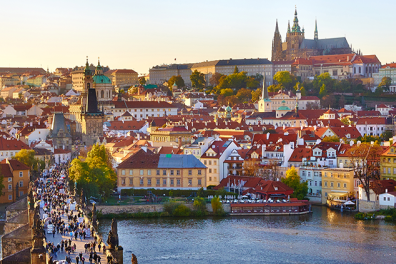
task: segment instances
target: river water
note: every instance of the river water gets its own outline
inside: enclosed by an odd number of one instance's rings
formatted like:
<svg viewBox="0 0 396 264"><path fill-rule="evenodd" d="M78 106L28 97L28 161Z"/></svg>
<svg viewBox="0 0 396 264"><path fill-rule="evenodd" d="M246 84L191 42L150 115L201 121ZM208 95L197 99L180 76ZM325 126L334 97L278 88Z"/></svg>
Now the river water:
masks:
<svg viewBox="0 0 396 264"><path fill-rule="evenodd" d="M169 218L153 219L135 219L118 221L119 243L124 247L124 263L131 263L131 252L137 256L139 264L168 263L176 264L195 263L396 263L396 226L382 221L358 221L354 219L352 214L336 212L325 207L313 206L313 214L301 216L283 216L239 217L192 219L173 219ZM105 240L110 229L111 220L101 220L99 231Z"/></svg>

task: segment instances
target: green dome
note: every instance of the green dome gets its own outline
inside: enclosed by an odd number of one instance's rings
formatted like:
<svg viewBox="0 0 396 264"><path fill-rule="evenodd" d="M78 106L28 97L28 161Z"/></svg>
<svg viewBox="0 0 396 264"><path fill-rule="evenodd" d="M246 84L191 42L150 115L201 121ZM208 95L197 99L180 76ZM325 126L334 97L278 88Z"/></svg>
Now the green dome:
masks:
<svg viewBox="0 0 396 264"><path fill-rule="evenodd" d="M93 78L93 82L98 84L103 83L107 84L111 84L111 80L106 76L104 75L94 75Z"/></svg>
<svg viewBox="0 0 396 264"><path fill-rule="evenodd" d="M282 102L283 104L286 103L284 99Z"/></svg>
<svg viewBox="0 0 396 264"><path fill-rule="evenodd" d="M231 112L232 110L232 108L228 105L226 109L227 112Z"/></svg>
<svg viewBox="0 0 396 264"><path fill-rule="evenodd" d="M279 110L290 110L290 108L286 106L282 106L277 109Z"/></svg>

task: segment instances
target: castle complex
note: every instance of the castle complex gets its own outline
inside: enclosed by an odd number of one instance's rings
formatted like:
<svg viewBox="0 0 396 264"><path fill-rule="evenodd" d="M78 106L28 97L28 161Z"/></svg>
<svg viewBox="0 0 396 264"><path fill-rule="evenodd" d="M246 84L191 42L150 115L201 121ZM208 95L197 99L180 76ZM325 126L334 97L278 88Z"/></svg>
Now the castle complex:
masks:
<svg viewBox="0 0 396 264"><path fill-rule="evenodd" d="M285 42L282 42L281 34L280 34L277 21L272 46L272 61L289 61L298 58L308 58L311 56L325 55L344 54L353 53L345 37L338 38L320 39L318 38L317 20L315 23L314 39L305 39L305 32L304 28L301 29L297 15L297 10L296 8L294 15L293 25L291 29L289 21Z"/></svg>

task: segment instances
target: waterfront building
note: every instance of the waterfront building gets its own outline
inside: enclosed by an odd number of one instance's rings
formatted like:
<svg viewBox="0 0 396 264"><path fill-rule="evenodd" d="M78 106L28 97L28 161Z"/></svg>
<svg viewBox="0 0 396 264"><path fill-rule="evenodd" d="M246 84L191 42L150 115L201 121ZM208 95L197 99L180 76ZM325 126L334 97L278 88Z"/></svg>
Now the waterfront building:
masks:
<svg viewBox="0 0 396 264"><path fill-rule="evenodd" d="M317 202L321 203L322 191L322 172L323 168L317 166L308 159L309 160L306 160L304 165L300 166L299 170L299 174L302 181L304 181L308 183L308 191L307 195L312 202Z"/></svg>
<svg viewBox="0 0 396 264"><path fill-rule="evenodd" d="M1 161L0 165L4 188L0 197L0 204L14 202L20 197L27 194L28 187L30 180L30 168L17 160L5 159Z"/></svg>
<svg viewBox="0 0 396 264"><path fill-rule="evenodd" d="M322 170L322 204L332 204L341 202L346 201L348 197L355 197L354 186L354 173L353 169L349 168L326 168Z"/></svg>
<svg viewBox="0 0 396 264"><path fill-rule="evenodd" d="M119 192L123 189L131 188L138 189L148 189L152 188L161 189L186 189L197 190L201 188L201 187L206 188L206 166L193 155L154 154L148 150L147 152L142 149L135 154L126 159L117 166L117 187Z"/></svg>
<svg viewBox="0 0 396 264"><path fill-rule="evenodd" d="M382 179L391 179L396 180L396 143L394 143L381 154L380 165L381 180Z"/></svg>

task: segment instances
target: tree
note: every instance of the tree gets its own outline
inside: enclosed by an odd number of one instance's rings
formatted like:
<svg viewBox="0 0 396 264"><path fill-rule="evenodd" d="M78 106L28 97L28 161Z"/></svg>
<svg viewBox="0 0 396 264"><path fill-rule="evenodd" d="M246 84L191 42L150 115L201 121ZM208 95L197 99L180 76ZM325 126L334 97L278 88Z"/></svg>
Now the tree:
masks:
<svg viewBox="0 0 396 264"><path fill-rule="evenodd" d="M319 92L319 97L321 98L327 95L327 91L326 86L327 85L323 84L322 85Z"/></svg>
<svg viewBox="0 0 396 264"><path fill-rule="evenodd" d="M237 93L236 96L240 101L244 103L246 102L250 102L250 101L252 97L252 91L248 89L244 88L240 89Z"/></svg>
<svg viewBox="0 0 396 264"><path fill-rule="evenodd" d="M259 169L258 164L260 163L257 159L253 159L253 158L251 159L245 159L242 165L242 169L244 177L245 176L257 176L258 174Z"/></svg>
<svg viewBox="0 0 396 264"><path fill-rule="evenodd" d="M228 96L232 96L233 94L233 90L230 88L226 88L228 89L222 89L220 93L221 95L226 97Z"/></svg>
<svg viewBox="0 0 396 264"><path fill-rule="evenodd" d="M293 80L291 74L287 71L279 71L274 75L273 79L278 82L278 84L285 88L290 88L291 85Z"/></svg>
<svg viewBox="0 0 396 264"><path fill-rule="evenodd" d="M146 80L144 76L143 76L139 78L139 81L140 85L145 85L146 84Z"/></svg>
<svg viewBox="0 0 396 264"><path fill-rule="evenodd" d="M335 96L333 95L327 95L323 97L321 101L321 105L324 107L328 107L329 106L333 108L335 107L336 101Z"/></svg>
<svg viewBox="0 0 396 264"><path fill-rule="evenodd" d="M383 132L381 135L381 139L384 141L389 141L389 139L393 138L393 135L392 131L386 130L388 131Z"/></svg>
<svg viewBox="0 0 396 264"><path fill-rule="evenodd" d="M194 200L193 207L194 205L195 212L197 216L202 216L206 215L206 203L204 198L202 197L196 197Z"/></svg>
<svg viewBox="0 0 396 264"><path fill-rule="evenodd" d="M203 88L205 85L205 75L203 73L199 72L196 70L194 70L190 76L191 84L192 82L192 87L199 88Z"/></svg>
<svg viewBox="0 0 396 264"><path fill-rule="evenodd" d="M262 89L259 88L257 89L251 93L252 97L251 101L254 102L258 101L259 100L262 93Z"/></svg>
<svg viewBox="0 0 396 264"><path fill-rule="evenodd" d="M259 81L253 77L247 77L246 82L246 87L249 88L256 88L260 86L260 81Z"/></svg>
<svg viewBox="0 0 396 264"><path fill-rule="evenodd" d="M344 95L341 95L341 96L338 102L339 108L343 108L345 106L346 102Z"/></svg>
<svg viewBox="0 0 396 264"><path fill-rule="evenodd" d="M270 159L266 165L262 168L260 177L261 177L266 180L278 181L279 179L279 164L276 160ZM264 134L266 134L265 132Z"/></svg>
<svg viewBox="0 0 396 264"><path fill-rule="evenodd" d="M223 76L226 76L217 72L215 72L211 77L209 81L209 82L212 86L216 86L219 85L220 78Z"/></svg>
<svg viewBox="0 0 396 264"><path fill-rule="evenodd" d="M306 91L304 87L303 86L300 88L301 96L306 96Z"/></svg>
<svg viewBox="0 0 396 264"><path fill-rule="evenodd" d="M222 206L222 202L221 204L220 199L218 196L214 196L216 197L212 198L211 203L212 208L214 215L224 215L224 210Z"/></svg>
<svg viewBox="0 0 396 264"><path fill-rule="evenodd" d="M35 154L34 150L21 149L18 153L17 152L13 158L19 161L27 166L32 169L37 169L37 161L35 158Z"/></svg>
<svg viewBox="0 0 396 264"><path fill-rule="evenodd" d="M237 66L235 66L233 74L234 73L235 74L239 73L239 70Z"/></svg>
<svg viewBox="0 0 396 264"><path fill-rule="evenodd" d="M318 104L317 103L309 102L308 102L306 106L306 109L309 110L316 110L320 108Z"/></svg>
<svg viewBox="0 0 396 264"><path fill-rule="evenodd" d="M340 142L340 138L335 135L331 136L325 136L322 140L322 142Z"/></svg>
<svg viewBox="0 0 396 264"><path fill-rule="evenodd" d="M173 76L169 79L167 83L168 83L168 86L171 90L175 82L178 87L184 87L185 85L183 78L182 79L181 75L177 75L179 76Z"/></svg>
<svg viewBox="0 0 396 264"><path fill-rule="evenodd" d="M69 169L69 177L72 184L77 181L77 188L79 192L82 187L88 196L95 196L108 197L115 186L117 178L115 171L113 169L113 160L104 146L104 145L95 144L87 154L87 158L83 161L80 157L73 160Z"/></svg>
<svg viewBox="0 0 396 264"><path fill-rule="evenodd" d="M343 124L347 126L351 124L351 122L348 117L345 117L340 120Z"/></svg>
<svg viewBox="0 0 396 264"><path fill-rule="evenodd" d="M294 166L293 166L288 170L286 172L286 178L282 178L281 181L294 190L293 195L292 193L291 198L296 198L300 200L304 199L308 192L308 183L306 182L300 182L300 178Z"/></svg>
<svg viewBox="0 0 396 264"><path fill-rule="evenodd" d="M377 180L380 180L380 157L382 153L382 148L377 144L362 143L354 146L348 150L348 153L351 158L351 163L354 173L354 177L358 179L362 185L367 197L368 201L370 201L370 182Z"/></svg>
<svg viewBox="0 0 396 264"><path fill-rule="evenodd" d="M386 90L388 90L390 85L391 85L392 81L393 80L389 77L383 77L379 85L378 86L378 87L382 87L384 88L385 86Z"/></svg>

